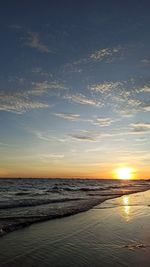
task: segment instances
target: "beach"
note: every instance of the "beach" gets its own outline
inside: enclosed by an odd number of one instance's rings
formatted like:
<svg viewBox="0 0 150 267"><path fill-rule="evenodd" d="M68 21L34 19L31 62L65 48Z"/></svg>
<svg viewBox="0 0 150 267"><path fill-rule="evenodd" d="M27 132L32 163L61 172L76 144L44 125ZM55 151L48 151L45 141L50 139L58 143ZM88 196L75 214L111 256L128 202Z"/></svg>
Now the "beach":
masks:
<svg viewBox="0 0 150 267"><path fill-rule="evenodd" d="M0 238L0 266L11 267L35 267L45 267L49 266L56 267L64 266L67 267L71 266L75 267L90 266L96 267L101 266L127 266L146 267L150 266L150 236L149 232L150 224L150 190L145 192L137 193L107 200L86 212L67 217L34 224L30 226L8 234Z"/></svg>
<svg viewBox="0 0 150 267"><path fill-rule="evenodd" d="M103 202L106 200L118 197L127 194L143 191L150 189L150 185L149 181L135 180L128 181L116 180L86 179L42 179L0 179L1 186L0 191L0 237L11 232L38 222L69 216L86 211Z"/></svg>

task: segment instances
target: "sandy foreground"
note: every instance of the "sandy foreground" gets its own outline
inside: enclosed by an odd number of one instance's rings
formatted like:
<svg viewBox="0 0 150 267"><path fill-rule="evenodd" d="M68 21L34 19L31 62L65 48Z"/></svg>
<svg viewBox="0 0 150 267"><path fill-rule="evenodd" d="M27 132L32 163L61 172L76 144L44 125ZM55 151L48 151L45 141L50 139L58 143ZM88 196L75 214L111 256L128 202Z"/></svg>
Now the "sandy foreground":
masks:
<svg viewBox="0 0 150 267"><path fill-rule="evenodd" d="M11 267L58 267L79 267L86 266L92 267L115 266L150 267L150 191L123 196L119 198L108 200L101 204L86 212L69 217L44 222L32 225L30 227L22 229L4 236L0 240L0 267L4 266Z"/></svg>

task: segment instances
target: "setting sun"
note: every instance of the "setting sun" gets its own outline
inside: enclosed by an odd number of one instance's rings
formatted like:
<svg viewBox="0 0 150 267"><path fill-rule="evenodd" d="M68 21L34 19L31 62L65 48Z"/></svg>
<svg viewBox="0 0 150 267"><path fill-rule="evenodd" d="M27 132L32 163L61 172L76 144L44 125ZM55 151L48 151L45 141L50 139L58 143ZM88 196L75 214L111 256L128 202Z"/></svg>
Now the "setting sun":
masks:
<svg viewBox="0 0 150 267"><path fill-rule="evenodd" d="M118 179L127 180L129 180L133 178L133 172L132 168L126 167L122 167L124 168L120 168L116 170L116 174Z"/></svg>

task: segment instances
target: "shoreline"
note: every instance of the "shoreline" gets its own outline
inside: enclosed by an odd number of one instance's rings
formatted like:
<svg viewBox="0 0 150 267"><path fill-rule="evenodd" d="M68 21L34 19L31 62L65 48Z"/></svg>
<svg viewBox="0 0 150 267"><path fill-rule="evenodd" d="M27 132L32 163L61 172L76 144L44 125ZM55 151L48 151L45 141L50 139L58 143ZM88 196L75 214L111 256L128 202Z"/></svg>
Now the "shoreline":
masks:
<svg viewBox="0 0 150 267"><path fill-rule="evenodd" d="M38 216L33 218L31 217L26 218L21 218L21 217L17 219L12 217L0 219L0 238L10 233L38 223L43 222L50 220L60 219L63 218L71 216L88 211L89 210L96 206L101 204L108 200L109 200L121 197L125 195L131 195L137 193L144 192L150 190L150 188L146 188L142 190L134 190L131 192L125 192L105 197L105 199L94 199L92 202L90 199L90 202L85 200L83 202L81 206L80 204L80 207L77 206L70 210L62 209L61 212L62 213L44 216ZM8 224L4 225L2 224L6 223Z"/></svg>
<svg viewBox="0 0 150 267"><path fill-rule="evenodd" d="M0 258L1 266L8 267L28 267L46 267L50 266L61 267L63 266L68 267L70 266L75 267L80 266L85 267L89 266L100 267L109 267L116 266L114 267L126 266L130 267L137 266L150 267L150 236L149 232L150 222L150 211L149 213L150 193L149 189L142 192L124 195L115 199L108 200L87 212L59 220L52 220L31 225L31 227L25 228L20 231L16 231L9 235L5 235L0 241Z"/></svg>

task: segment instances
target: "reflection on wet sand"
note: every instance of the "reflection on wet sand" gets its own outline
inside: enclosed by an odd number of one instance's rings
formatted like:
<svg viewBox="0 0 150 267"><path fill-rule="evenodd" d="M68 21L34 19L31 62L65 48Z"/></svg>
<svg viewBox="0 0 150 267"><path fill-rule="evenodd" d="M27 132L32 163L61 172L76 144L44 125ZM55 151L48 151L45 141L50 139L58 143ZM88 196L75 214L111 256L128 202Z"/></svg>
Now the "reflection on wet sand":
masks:
<svg viewBox="0 0 150 267"><path fill-rule="evenodd" d="M28 228L25 228L4 236L0 240L0 267L25 267L29 266L36 267L47 267L51 266L60 267L64 266L67 267L85 267L89 266L100 267L121 267L131 267L135 266L150 267L150 236L149 232L150 226L150 206L150 191L142 193L127 195L107 201L92 209L87 212L60 219L52 220L38 224L34 224Z"/></svg>
<svg viewBox="0 0 150 267"><path fill-rule="evenodd" d="M122 209L122 215L127 222L131 219L130 206L130 196L126 196L128 195L122 197L122 206L123 204Z"/></svg>

